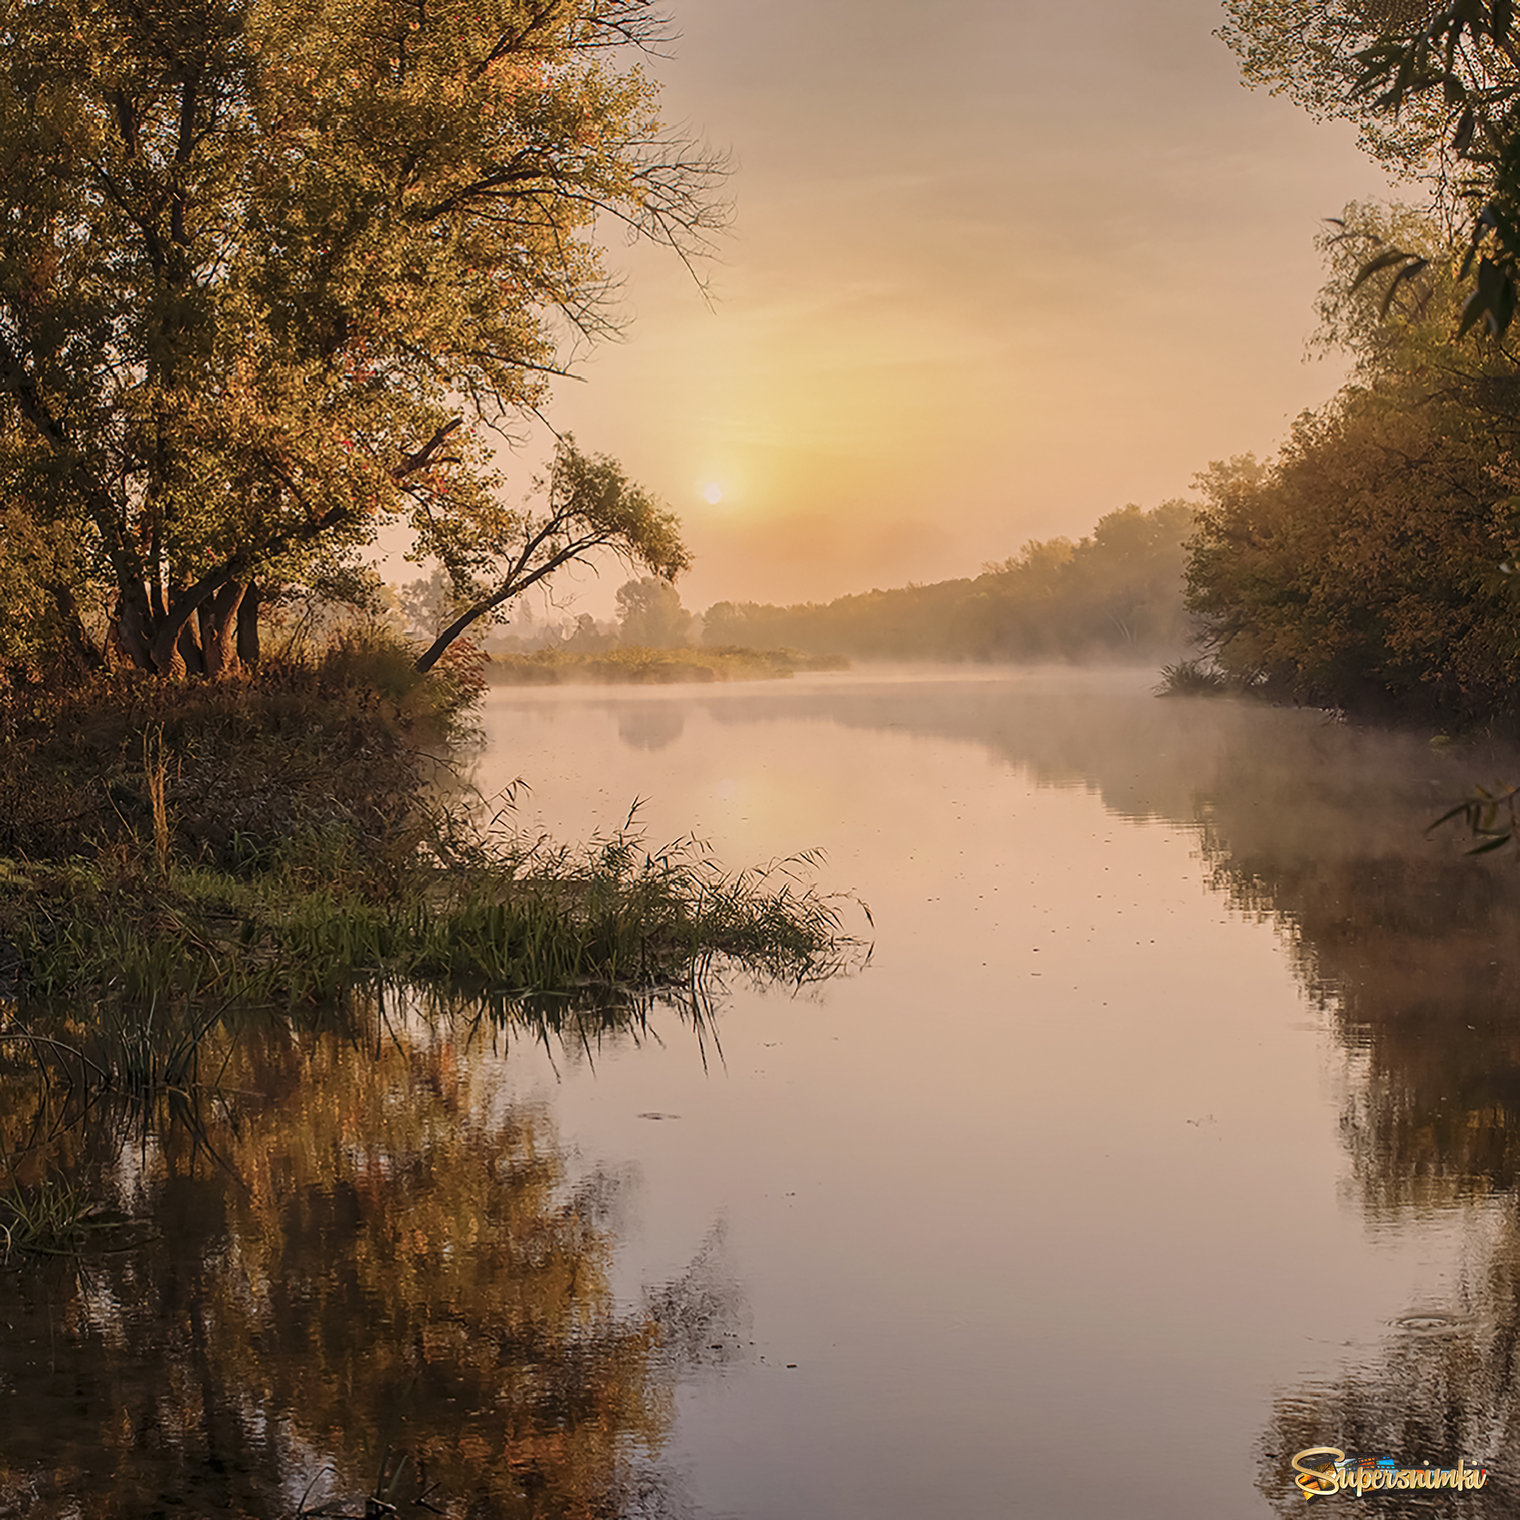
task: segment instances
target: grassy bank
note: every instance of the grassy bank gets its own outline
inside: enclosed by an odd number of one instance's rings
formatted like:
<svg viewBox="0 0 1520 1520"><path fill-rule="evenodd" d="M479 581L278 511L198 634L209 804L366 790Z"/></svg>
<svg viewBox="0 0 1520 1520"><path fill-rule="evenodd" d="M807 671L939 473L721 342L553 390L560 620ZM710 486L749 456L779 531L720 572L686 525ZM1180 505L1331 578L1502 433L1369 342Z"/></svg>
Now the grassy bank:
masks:
<svg viewBox="0 0 1520 1520"><path fill-rule="evenodd" d="M657 649L634 647L591 653L546 649L529 654L493 656L484 672L492 684L540 685L572 683L656 684L789 678L800 672L847 669L850 661L838 656L802 654L790 649L759 650L735 647Z"/></svg>
<svg viewBox="0 0 1520 1520"><path fill-rule="evenodd" d="M357 983L470 988L497 998L548 993L615 995L653 987L698 984L718 962L770 975L803 979L829 969L845 947L834 905L807 885L805 858L760 872L727 873L691 840L657 850L629 830L571 850L480 828L468 805L439 784L476 692L469 673L416 677L402 647L342 644L316 662L267 670L248 682L178 685L122 675L73 693L14 698L4 715L6 763L0 776L0 998L87 1007L196 1022L196 1010L329 999Z"/></svg>

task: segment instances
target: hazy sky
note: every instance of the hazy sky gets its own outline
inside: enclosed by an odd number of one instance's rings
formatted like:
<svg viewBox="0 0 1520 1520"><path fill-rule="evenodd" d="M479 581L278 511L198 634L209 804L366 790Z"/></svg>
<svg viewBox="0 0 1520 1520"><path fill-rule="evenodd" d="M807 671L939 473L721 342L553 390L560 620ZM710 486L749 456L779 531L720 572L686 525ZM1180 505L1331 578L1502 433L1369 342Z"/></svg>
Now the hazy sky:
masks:
<svg viewBox="0 0 1520 1520"><path fill-rule="evenodd" d="M610 453L682 514L698 562L681 589L695 609L721 598L791 600L973 573L1034 537L1083 533L1105 510L1180 495L1210 459L1273 449L1294 414L1331 394L1342 375L1336 362L1304 362L1321 270L1312 238L1348 199L1389 193L1343 127L1314 123L1286 102L1242 87L1232 54L1211 35L1222 17L1212 0L938 0L674 0L675 56L657 65L669 121L687 123L732 157L733 224L710 275L710 308L672 254L618 247L614 262L626 272L627 341L597 351L559 392L549 416L589 450ZM614 571L579 604L596 611L622 577Z"/></svg>

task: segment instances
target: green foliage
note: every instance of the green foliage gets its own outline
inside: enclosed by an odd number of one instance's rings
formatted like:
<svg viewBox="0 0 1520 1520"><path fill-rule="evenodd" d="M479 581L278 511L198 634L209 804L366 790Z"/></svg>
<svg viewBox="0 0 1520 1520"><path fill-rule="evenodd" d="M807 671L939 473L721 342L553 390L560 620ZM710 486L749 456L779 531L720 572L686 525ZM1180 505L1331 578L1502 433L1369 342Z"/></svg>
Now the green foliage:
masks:
<svg viewBox="0 0 1520 1520"><path fill-rule="evenodd" d="M1205 501L1188 566L1188 599L1220 664L1233 678L1299 702L1460 727L1488 723L1511 729L1519 719L1520 639L1513 568L1520 549L1520 365L1496 342L1456 347L1448 339L1464 300L1459 263L1430 222L1411 213L1354 206L1324 243L1332 271L1322 299L1325 343L1354 353L1357 379L1329 405L1299 419L1279 457L1268 466L1249 459L1214 465L1201 480ZM1387 311L1361 270L1369 247L1395 240L1418 251L1427 264Z"/></svg>
<svg viewBox="0 0 1520 1520"><path fill-rule="evenodd" d="M596 234L602 216L691 254L713 228L712 164L661 133L652 83L618 49L647 47L662 31L644 0L450 0L422 7L399 0L213 0L206 5L0 0L0 433L0 496L26 515L32 544L68 543L68 563L34 554L36 587L59 584L78 605L95 589L110 603L112 648L135 666L162 671L190 664L217 673L237 663L231 632L251 587L304 583L342 563L388 519L407 522L425 553L472 574L514 538L518 517L500 505L488 440L544 398L559 361L556 328L595 337L611 326ZM582 506L665 570L675 551L637 537L651 528L627 493Z"/></svg>
<svg viewBox="0 0 1520 1520"><path fill-rule="evenodd" d="M493 502L482 503L461 519L451 540L431 545L446 565L460 613L440 631L418 660L418 669L428 671L455 639L479 619L492 617L511 600L565 565L606 549L628 564L652 571L656 585L681 573L690 563L675 516L656 499L628 479L614 459L582 455L568 435L560 440L549 477L536 483L544 501L538 509L511 510Z"/></svg>
<svg viewBox="0 0 1520 1520"><path fill-rule="evenodd" d="M1465 295L1455 326L1460 335L1475 328L1502 337L1515 317L1520 289L1520 61L1511 0L1455 0L1445 5L1410 0L1286 0L1227 0L1228 21L1221 34L1240 56L1248 80L1286 91L1317 114L1346 117L1358 123L1364 146L1389 168L1429 185L1448 224L1464 219L1469 230L1459 269ZM1361 268L1364 280L1388 276L1384 298L1391 299L1401 284L1425 272L1421 253L1394 245L1376 252Z"/></svg>
<svg viewBox="0 0 1520 1520"><path fill-rule="evenodd" d="M1383 111L1360 88L1368 70L1362 56L1369 47L1394 45L1412 38L1437 8L1425 0L1223 0L1227 19L1218 33L1237 55L1247 82L1285 93L1316 116L1348 119L1357 127L1363 148L1395 174L1418 176L1437 173L1434 156L1444 128L1441 104L1419 96L1407 100L1398 112Z"/></svg>
<svg viewBox="0 0 1520 1520"><path fill-rule="evenodd" d="M1139 658L1179 649L1188 643L1189 629L1182 605L1183 545L1194 521L1191 505L1171 501L1148 512L1132 505L1108 514L1076 545L1064 539L1028 543L1017 557L987 567L981 577L842 597L830 603L787 607L718 603L704 614L704 641L711 645L784 646L812 652L865 658L1010 660L1080 658Z"/></svg>
<svg viewBox="0 0 1520 1520"><path fill-rule="evenodd" d="M1274 466L1245 461L1216 466L1201 480L1207 498L1188 568L1189 607L1201 619L1219 664L1234 677L1296 700L1359 712L1465 723L1516 719L1520 647L1514 583L1504 568L1520 549L1520 482L1483 412L1407 379L1349 391L1319 414L1301 418Z"/></svg>
<svg viewBox="0 0 1520 1520"><path fill-rule="evenodd" d="M61 525L40 522L14 502L0 506L0 685L10 680L37 681L61 667L72 676L90 665L98 655L95 643L86 627L85 615L96 612L87 585L82 547Z"/></svg>

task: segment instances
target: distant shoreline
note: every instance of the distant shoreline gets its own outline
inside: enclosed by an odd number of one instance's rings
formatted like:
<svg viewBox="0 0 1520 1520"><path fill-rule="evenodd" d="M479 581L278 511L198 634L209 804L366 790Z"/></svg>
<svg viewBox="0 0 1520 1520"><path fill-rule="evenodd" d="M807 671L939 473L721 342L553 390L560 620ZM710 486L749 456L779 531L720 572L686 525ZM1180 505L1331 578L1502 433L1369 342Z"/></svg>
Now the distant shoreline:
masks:
<svg viewBox="0 0 1520 1520"><path fill-rule="evenodd" d="M493 654L482 672L491 685L627 684L638 685L692 683L703 684L741 680L787 679L798 673L850 669L850 661L840 656L803 654L791 649L756 649L728 646L713 648L620 648L596 652L547 649L527 654Z"/></svg>

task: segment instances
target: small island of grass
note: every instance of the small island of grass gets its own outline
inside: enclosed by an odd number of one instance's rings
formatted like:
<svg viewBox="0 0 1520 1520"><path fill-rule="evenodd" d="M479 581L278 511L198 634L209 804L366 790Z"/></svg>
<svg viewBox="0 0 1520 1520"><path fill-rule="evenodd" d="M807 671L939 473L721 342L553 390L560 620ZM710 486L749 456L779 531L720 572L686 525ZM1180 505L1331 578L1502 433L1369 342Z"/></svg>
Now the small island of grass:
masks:
<svg viewBox="0 0 1520 1520"><path fill-rule="evenodd" d="M412 650L394 639L346 637L307 661L269 662L242 679L182 684L116 670L68 690L13 687L0 707L8 763L0 777L0 1011L54 1010L82 1037L113 1025L178 1033L156 1043L154 1082L173 1081L169 1065L202 1022L236 1006L325 1003L357 986L396 986L483 998L496 1008L635 1009L665 992L696 998L722 965L796 980L826 973L846 947L835 906L805 881L806 864L729 873L690 840L656 849L631 828L572 849L518 837L479 822L486 809L454 780L449 754L481 689L476 667L463 663L419 675Z"/></svg>

